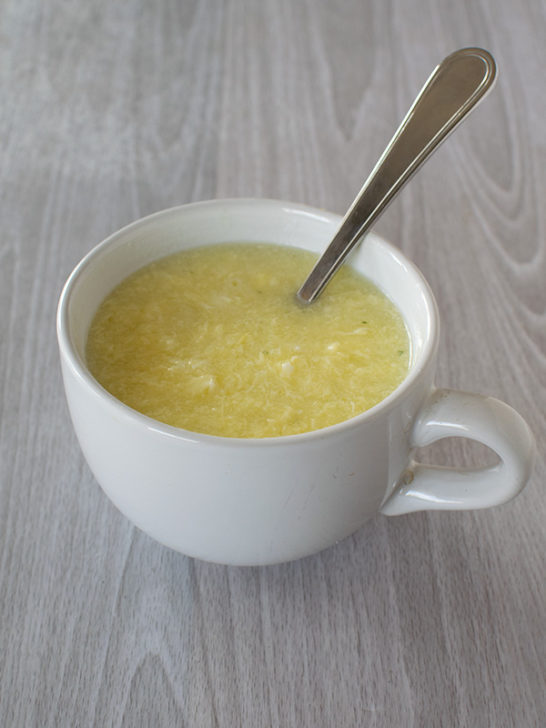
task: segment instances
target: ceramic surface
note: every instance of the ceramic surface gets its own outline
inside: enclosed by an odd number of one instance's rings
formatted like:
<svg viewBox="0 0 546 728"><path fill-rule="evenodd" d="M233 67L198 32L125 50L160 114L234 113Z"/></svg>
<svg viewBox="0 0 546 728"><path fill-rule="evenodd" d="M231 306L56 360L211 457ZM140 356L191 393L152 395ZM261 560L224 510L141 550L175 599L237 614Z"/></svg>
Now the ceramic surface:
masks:
<svg viewBox="0 0 546 728"><path fill-rule="evenodd" d="M426 509L483 508L507 501L519 492L529 477L535 446L527 425L514 410L497 400L473 394L433 389L438 335L438 312L432 293L419 271L393 246L372 233L352 255L349 263L367 275L390 297L404 315L412 346L410 373L398 389L374 408L345 422L315 432L269 439L236 439L202 435L164 425L129 408L107 393L86 370L84 351L88 328L99 303L122 279L150 261L188 247L234 241L272 242L321 252L336 231L341 218L330 213L295 204L265 200L223 200L192 204L160 212L129 225L92 250L73 271L63 290L59 303L57 327L64 384L73 423L84 455L99 484L123 514L155 539L185 554L220 563L245 565L281 562L312 554L348 536L379 511L391 515ZM411 461L412 450L446 436L470 437L492 447L500 457L499 465L472 472L421 466Z"/></svg>

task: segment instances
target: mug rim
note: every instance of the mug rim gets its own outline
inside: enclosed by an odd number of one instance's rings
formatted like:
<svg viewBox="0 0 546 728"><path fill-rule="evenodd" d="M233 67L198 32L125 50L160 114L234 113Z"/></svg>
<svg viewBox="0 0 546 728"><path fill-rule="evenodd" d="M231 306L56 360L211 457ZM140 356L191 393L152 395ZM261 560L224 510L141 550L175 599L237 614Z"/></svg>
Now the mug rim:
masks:
<svg viewBox="0 0 546 728"><path fill-rule="evenodd" d="M205 200L170 207L150 214L133 221L115 231L95 246L78 262L69 275L62 289L58 303L56 321L57 336L61 357L75 375L90 391L94 396L113 409L118 415L136 425L180 440L228 446L269 446L295 444L336 435L370 421L392 409L411 388L437 351L439 336L439 311L434 295L426 279L417 266L403 254L401 250L381 236L373 232L366 235L376 240L400 263L412 272L420 283L430 321L430 333L424 344L419 362L411 367L406 377L389 395L372 407L350 418L319 429L295 434L256 438L230 437L197 432L169 425L146 415L124 403L109 392L95 379L76 350L69 331L68 314L71 296L78 281L95 259L115 244L117 240L146 223L192 208L225 205L229 206L254 207L265 205L272 207L282 207L284 212L319 216L329 222L340 223L343 216L304 204L268 198L249 198L243 197Z"/></svg>

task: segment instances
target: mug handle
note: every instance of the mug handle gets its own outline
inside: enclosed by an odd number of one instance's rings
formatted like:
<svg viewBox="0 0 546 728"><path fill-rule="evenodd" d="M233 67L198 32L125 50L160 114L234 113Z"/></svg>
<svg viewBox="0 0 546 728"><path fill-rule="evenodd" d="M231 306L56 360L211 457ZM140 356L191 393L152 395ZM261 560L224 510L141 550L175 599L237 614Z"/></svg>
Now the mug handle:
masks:
<svg viewBox="0 0 546 728"><path fill-rule="evenodd" d="M448 510L479 509L501 504L515 497L522 489L530 477L536 450L534 438L527 424L517 412L506 404L492 397L446 389L434 389L417 417L411 433L411 447L425 447L445 437L461 437L475 440L489 447L497 453L501 461L494 466L477 469L463 469L423 465L412 461L402 476L398 487L380 509L383 514L391 516L423 510Z"/></svg>

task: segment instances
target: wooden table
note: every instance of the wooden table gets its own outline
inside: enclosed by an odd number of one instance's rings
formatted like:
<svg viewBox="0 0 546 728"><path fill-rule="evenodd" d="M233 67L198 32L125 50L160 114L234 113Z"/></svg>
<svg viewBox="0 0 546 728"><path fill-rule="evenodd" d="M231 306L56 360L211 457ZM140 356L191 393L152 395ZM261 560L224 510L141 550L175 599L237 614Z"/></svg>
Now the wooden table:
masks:
<svg viewBox="0 0 546 728"><path fill-rule="evenodd" d="M545 127L546 8L538 0L455 2L308 1L50 2L6 0L1 9L2 237L0 241L1 438L0 453L0 725L7 728L63 726L385 726L529 727L545 725L546 500L544 463L546 358ZM495 54L501 74L495 91L415 178L376 227L421 267L437 296L444 321L437 384L489 393L507 401L525 416L537 436L540 456L530 485L514 502L488 511L377 517L352 537L321 554L296 562L267 568L231 568L198 562L162 547L130 525L107 500L87 468L72 431L62 390L54 328L55 307L62 283L76 262L108 233L147 213L188 201L231 196L268 196L344 211L434 65L454 48L481 44ZM452 440L426 454L432 460L469 465L489 460L490 452Z"/></svg>

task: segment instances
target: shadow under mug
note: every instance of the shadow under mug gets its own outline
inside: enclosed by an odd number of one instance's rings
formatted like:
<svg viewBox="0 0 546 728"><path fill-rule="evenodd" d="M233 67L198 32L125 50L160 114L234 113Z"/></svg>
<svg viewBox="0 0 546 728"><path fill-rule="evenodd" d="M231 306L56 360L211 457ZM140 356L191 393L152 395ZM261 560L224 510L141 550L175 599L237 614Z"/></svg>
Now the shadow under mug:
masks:
<svg viewBox="0 0 546 728"><path fill-rule="evenodd" d="M241 199L196 203L165 210L128 225L92 250L75 268L63 289L58 306L57 329L64 384L72 421L85 457L99 484L123 514L153 538L184 554L215 562L240 565L268 564L291 560L317 552L350 535L377 512L391 516L420 510L485 508L508 501L521 490L530 476L535 448L533 437L524 420L509 406L491 397L433 388L439 325L437 305L423 276L399 250L372 233L352 255L349 263L373 281L395 304L404 317L411 341L411 358L408 376L392 394L369 410L337 425L302 434L261 439L227 438L196 433L165 425L133 410L109 394L91 375L85 362L85 344L91 320L103 298L127 276L153 260L190 247L234 241L265 242L294 246L321 253L340 224L339 216L297 204L269 200ZM501 459L497 465L472 471L419 465L412 460L412 450L448 436L468 437L492 448Z"/></svg>

